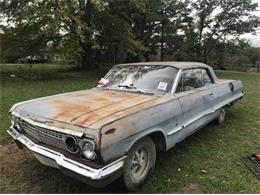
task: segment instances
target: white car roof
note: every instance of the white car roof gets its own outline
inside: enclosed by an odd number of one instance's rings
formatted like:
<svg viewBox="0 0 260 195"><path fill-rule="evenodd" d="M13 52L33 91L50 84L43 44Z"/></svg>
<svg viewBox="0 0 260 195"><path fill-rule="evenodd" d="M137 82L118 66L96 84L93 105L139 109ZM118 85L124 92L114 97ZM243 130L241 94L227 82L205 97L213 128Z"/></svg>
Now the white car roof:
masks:
<svg viewBox="0 0 260 195"><path fill-rule="evenodd" d="M178 69L195 68L203 67L204 68L211 68L211 67L203 63L197 62L191 62L175 61L154 61L150 62L145 62L131 63L117 64L120 65L148 65L146 66L153 65L159 65L172 66Z"/></svg>

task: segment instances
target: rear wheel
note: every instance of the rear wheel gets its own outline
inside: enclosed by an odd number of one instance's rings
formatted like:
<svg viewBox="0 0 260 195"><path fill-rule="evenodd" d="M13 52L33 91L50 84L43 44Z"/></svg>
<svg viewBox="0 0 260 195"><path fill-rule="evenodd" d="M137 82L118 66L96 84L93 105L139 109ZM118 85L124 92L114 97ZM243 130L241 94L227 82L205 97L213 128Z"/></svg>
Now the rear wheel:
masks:
<svg viewBox="0 0 260 195"><path fill-rule="evenodd" d="M221 124L225 121L226 115L226 107L222 107L221 109L220 107L219 114L216 120L217 124Z"/></svg>
<svg viewBox="0 0 260 195"><path fill-rule="evenodd" d="M134 191L140 188L147 180L151 174L154 168L156 159L156 150L155 145L153 141L150 137L147 137L137 142L131 149L126 160L124 168L123 177L124 183L127 189L131 191Z"/></svg>

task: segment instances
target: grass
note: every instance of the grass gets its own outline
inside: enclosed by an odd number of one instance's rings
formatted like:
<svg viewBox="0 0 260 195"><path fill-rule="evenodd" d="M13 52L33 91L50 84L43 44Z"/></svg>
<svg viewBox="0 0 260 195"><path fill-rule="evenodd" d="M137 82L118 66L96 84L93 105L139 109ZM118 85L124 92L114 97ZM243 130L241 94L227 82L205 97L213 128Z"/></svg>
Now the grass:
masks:
<svg viewBox="0 0 260 195"><path fill-rule="evenodd" d="M0 64L0 70L5 71L15 71L21 69L28 71L31 70L37 70L42 71L46 70L51 71L49 70L54 71L67 70L69 68L74 67L73 65L59 64L54 64L48 63L50 64L44 63L46 64Z"/></svg>
<svg viewBox="0 0 260 195"><path fill-rule="evenodd" d="M174 193L184 186L185 184L194 183L198 185L201 193L260 193L260 189L259 180L245 167L239 158L252 153L260 152L260 75L251 73L228 72L217 72L218 78L233 79L238 79L242 80L245 90L245 96L242 101L236 103L228 113L225 123L219 126L212 124L208 125L179 144L169 151L158 155L156 167L153 175L146 185L138 192L141 193ZM5 130L9 126L9 122L7 118L7 113L9 109L14 103L38 97L61 93L61 92L78 90L93 87L103 74L96 71L81 73L74 73L72 77L43 81L27 81L12 79L2 80L0 91L1 95L0 114L0 139L2 155L6 154L5 158L0 157L2 162L1 169L0 191L3 193L22 193L20 192L46 193L125 193L124 189L118 180L104 189L96 189L88 186L76 180L63 176L58 170L41 165L28 151L18 151L9 145L11 139L6 135ZM12 170L8 171L10 165Z"/></svg>
<svg viewBox="0 0 260 195"><path fill-rule="evenodd" d="M12 78L27 80L31 81L40 80L38 81L47 80L51 80L59 78L63 78L66 76L63 74L56 74L58 73L62 73L71 72L76 66L64 64L50 64L44 63L46 64L0 64L0 70L1 80Z"/></svg>

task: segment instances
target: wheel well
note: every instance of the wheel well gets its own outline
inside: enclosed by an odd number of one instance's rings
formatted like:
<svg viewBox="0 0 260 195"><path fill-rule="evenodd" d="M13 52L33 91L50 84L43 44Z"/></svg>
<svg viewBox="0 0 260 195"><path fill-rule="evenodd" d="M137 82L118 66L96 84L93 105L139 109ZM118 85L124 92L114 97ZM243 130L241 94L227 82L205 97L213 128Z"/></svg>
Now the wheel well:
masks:
<svg viewBox="0 0 260 195"><path fill-rule="evenodd" d="M166 141L164 136L163 133L159 132L155 132L149 135L151 137L155 144L157 152L158 151L166 151Z"/></svg>

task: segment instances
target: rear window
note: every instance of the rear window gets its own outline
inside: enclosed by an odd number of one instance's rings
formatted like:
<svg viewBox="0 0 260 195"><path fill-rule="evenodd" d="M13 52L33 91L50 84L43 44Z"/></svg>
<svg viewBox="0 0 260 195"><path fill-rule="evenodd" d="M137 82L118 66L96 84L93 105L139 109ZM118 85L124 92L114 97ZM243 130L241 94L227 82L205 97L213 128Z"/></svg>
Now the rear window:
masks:
<svg viewBox="0 0 260 195"><path fill-rule="evenodd" d="M207 86L213 83L213 82L206 69L204 68L196 68L194 69L187 69L182 71L181 79L180 80L175 93L187 91L202 87Z"/></svg>

